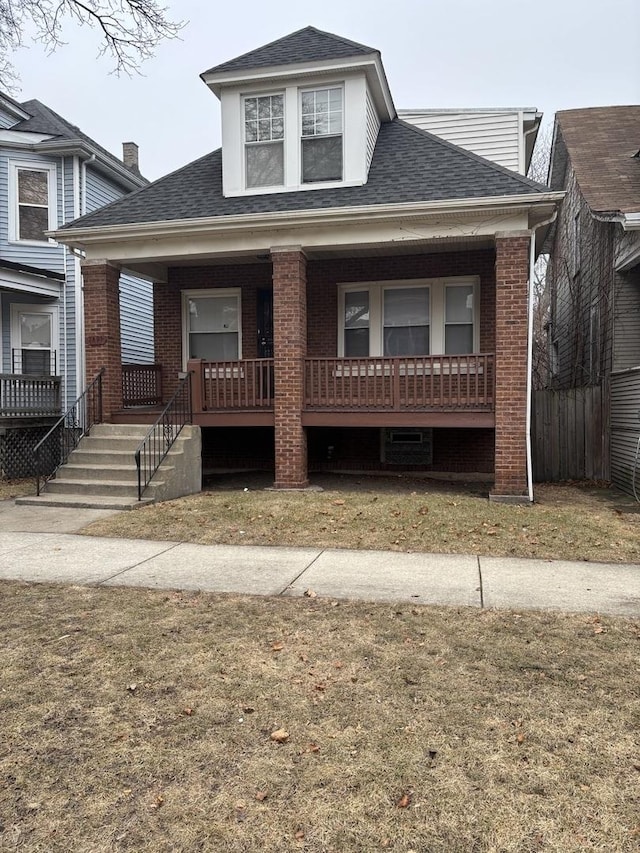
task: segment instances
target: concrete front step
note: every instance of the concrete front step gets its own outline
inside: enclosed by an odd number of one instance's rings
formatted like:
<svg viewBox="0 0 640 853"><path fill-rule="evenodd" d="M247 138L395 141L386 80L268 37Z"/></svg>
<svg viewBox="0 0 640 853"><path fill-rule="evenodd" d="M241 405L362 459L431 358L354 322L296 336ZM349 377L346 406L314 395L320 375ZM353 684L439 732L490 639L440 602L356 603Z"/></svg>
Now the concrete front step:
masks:
<svg viewBox="0 0 640 853"><path fill-rule="evenodd" d="M59 469L56 475L56 481L75 480L107 482L113 481L128 482L137 484L137 468L133 465L109 464L75 464L75 459ZM174 470L172 466L163 465L162 470L163 474ZM109 463L114 460L109 459Z"/></svg>
<svg viewBox="0 0 640 853"><path fill-rule="evenodd" d="M106 450L111 449L130 452L132 456L141 443L142 438L137 436L121 436L103 437L90 435L82 439L82 447L88 450Z"/></svg>
<svg viewBox="0 0 640 853"><path fill-rule="evenodd" d="M91 467L105 465L117 465L130 468L136 471L135 457L133 452L121 450L85 450L82 444L79 449L75 450L71 453L67 464L80 465Z"/></svg>
<svg viewBox="0 0 640 853"><path fill-rule="evenodd" d="M137 498L137 484L132 481L109 481L97 482L93 480L67 479L54 478L47 482L46 489L48 494L98 495ZM163 483L154 479L153 483L148 487L147 494L151 497L153 493Z"/></svg>
<svg viewBox="0 0 640 853"><path fill-rule="evenodd" d="M142 440L150 428L150 424L96 424L91 428L90 437L137 437Z"/></svg>
<svg viewBox="0 0 640 853"><path fill-rule="evenodd" d="M16 498L15 503L21 505L32 505L111 510L123 511L137 509L153 503L153 499L146 497L140 501L127 497L71 494L56 494L48 492L39 496L27 496Z"/></svg>

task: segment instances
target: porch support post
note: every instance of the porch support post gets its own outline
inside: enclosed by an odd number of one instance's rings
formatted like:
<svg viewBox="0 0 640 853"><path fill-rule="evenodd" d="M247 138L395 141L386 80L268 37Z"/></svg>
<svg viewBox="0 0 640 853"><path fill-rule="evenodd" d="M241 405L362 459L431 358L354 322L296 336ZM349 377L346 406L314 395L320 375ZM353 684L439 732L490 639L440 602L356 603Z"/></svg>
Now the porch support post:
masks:
<svg viewBox="0 0 640 853"><path fill-rule="evenodd" d="M275 488L305 488L308 484L306 431L302 424L302 412L304 401L304 361L307 349L306 257L299 246L271 250L273 273L274 371L275 480Z"/></svg>
<svg viewBox="0 0 640 853"><path fill-rule="evenodd" d="M494 489L490 496L490 500L510 502L528 502L527 461L527 377L528 293L530 232L496 234L496 331L495 364L495 476Z"/></svg>
<svg viewBox="0 0 640 853"><path fill-rule="evenodd" d="M108 423L115 412L123 408L119 290L120 268L105 260L91 260L82 262L84 308L85 358L86 380L88 384L104 366L105 369L102 382L103 416Z"/></svg>

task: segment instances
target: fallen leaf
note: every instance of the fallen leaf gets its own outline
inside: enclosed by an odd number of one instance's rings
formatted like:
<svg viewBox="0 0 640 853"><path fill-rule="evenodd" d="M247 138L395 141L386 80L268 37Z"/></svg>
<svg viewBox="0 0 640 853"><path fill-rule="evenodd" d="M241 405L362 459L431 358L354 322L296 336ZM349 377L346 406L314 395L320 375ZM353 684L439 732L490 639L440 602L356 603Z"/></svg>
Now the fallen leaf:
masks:
<svg viewBox="0 0 640 853"><path fill-rule="evenodd" d="M305 834L303 830L299 829L300 830L297 830L295 834L295 838L297 841L301 841L305 839Z"/></svg>
<svg viewBox="0 0 640 853"><path fill-rule="evenodd" d="M270 737L274 742L282 744L286 742L289 738L289 733L281 728L276 730L271 733Z"/></svg>
<svg viewBox="0 0 640 853"><path fill-rule="evenodd" d="M150 806L151 811L152 810L156 810L160 808L161 808L164 803L164 797L161 795L157 795L154 801Z"/></svg>
<svg viewBox="0 0 640 853"><path fill-rule="evenodd" d="M410 792L405 792L400 798L397 802L397 807L402 809L406 808L411 804L412 798Z"/></svg>
<svg viewBox="0 0 640 853"><path fill-rule="evenodd" d="M240 800L235 803L235 809L238 810L244 810L246 807L246 803L247 802Z"/></svg>
<svg viewBox="0 0 640 853"><path fill-rule="evenodd" d="M263 802L268 796L268 792L266 791L256 791L255 795L255 799L260 802Z"/></svg>
<svg viewBox="0 0 640 853"><path fill-rule="evenodd" d="M283 650L284 646L284 644L280 642L281 643L274 643L272 646L272 651L274 652L278 652Z"/></svg>
<svg viewBox="0 0 640 853"><path fill-rule="evenodd" d="M594 629L594 635L596 635L606 633L606 629L601 625L597 625Z"/></svg>
<svg viewBox="0 0 640 853"><path fill-rule="evenodd" d="M341 506L345 504L345 501L341 499L337 499L333 501L333 505L337 506Z"/></svg>
<svg viewBox="0 0 640 853"><path fill-rule="evenodd" d="M136 691L138 685L136 683L132 683L127 686L127 691L132 692L132 693Z"/></svg>
<svg viewBox="0 0 640 853"><path fill-rule="evenodd" d="M518 744L522 744L524 742L525 738L524 734L523 733L519 733L516 739Z"/></svg>
<svg viewBox="0 0 640 853"><path fill-rule="evenodd" d="M317 593L313 590L312 589L309 589L305 590L304 595L306 597L312 598L316 598L317 597Z"/></svg>

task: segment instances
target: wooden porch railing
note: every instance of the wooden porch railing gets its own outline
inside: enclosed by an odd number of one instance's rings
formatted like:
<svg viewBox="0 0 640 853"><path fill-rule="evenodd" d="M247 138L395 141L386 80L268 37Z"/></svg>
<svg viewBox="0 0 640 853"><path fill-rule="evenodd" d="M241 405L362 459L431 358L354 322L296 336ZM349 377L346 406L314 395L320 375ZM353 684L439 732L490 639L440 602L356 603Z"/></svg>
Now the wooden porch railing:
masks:
<svg viewBox="0 0 640 853"><path fill-rule="evenodd" d="M0 378L0 417L12 418L43 417L59 416L61 412L61 378L57 376L12 374L1 373Z"/></svg>
<svg viewBox="0 0 640 853"><path fill-rule="evenodd" d="M129 407L161 405L163 401L162 388L162 364L122 364L122 381L123 407Z"/></svg>
<svg viewBox="0 0 640 853"><path fill-rule="evenodd" d="M193 387L193 410L196 411L273 409L273 359L247 359L238 361L229 361L209 362L198 360L190 360L187 369L194 372Z"/></svg>
<svg viewBox="0 0 640 853"><path fill-rule="evenodd" d="M437 411L492 411L494 407L494 354L471 354L467 355L441 355L394 358L305 358L305 409L330 411L335 410L408 411L422 409ZM207 362L199 360L190 360L187 368L194 372L193 393L193 411L272 410L274 389L273 359L248 359L240 361Z"/></svg>
<svg viewBox="0 0 640 853"><path fill-rule="evenodd" d="M467 355L441 355L393 358L306 358L305 379L305 408L320 410L372 410L407 411L417 409L429 409L439 411L461 410L490 411L494 408L494 354L471 354Z"/></svg>

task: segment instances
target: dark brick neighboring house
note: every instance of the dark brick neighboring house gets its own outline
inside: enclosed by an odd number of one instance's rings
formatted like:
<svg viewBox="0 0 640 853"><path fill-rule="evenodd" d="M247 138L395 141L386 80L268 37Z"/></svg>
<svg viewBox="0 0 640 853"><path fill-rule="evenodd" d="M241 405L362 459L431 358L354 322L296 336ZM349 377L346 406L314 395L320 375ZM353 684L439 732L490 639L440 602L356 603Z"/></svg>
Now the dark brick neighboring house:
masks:
<svg viewBox="0 0 640 853"><path fill-rule="evenodd" d="M602 466L593 475L611 479L622 488L631 491L640 421L640 106L615 106L561 111L556 116L549 177L550 188L567 191L557 220L550 232L545 248L550 254L546 284L547 334L539 360L547 366L542 379L547 387L561 389L596 387L602 388L602 436L592 437L602 441ZM568 436L569 443L584 442L584 427L579 421L565 424L567 431L579 430Z"/></svg>
<svg viewBox="0 0 640 853"><path fill-rule="evenodd" d="M205 469L270 467L277 487L305 487L311 470L407 470L495 478L494 497L528 500L531 487L527 464L529 363L528 336L530 259L562 194L398 119L378 50L309 27L203 73L203 80L222 101L222 147L97 214L83 217L55 234L58 239L85 252L88 371L106 366L104 397L108 416L113 422L153 419L153 412L123 408L116 293L121 268L153 278L157 362L162 372L162 394L169 399L180 371L193 370L194 422L203 429L203 461Z"/></svg>

